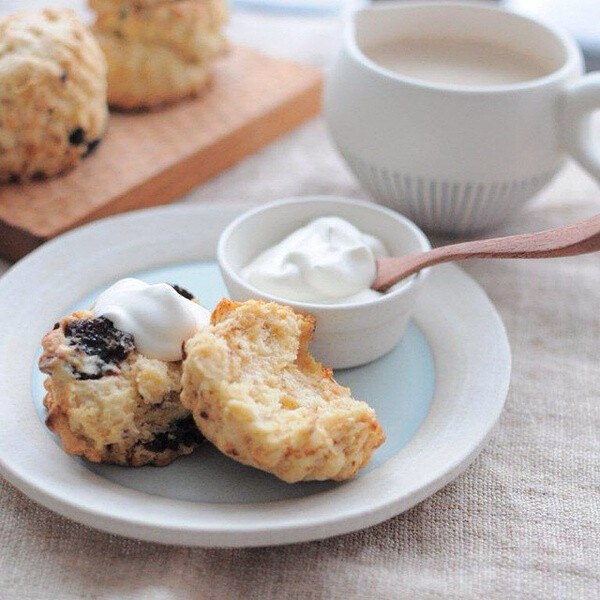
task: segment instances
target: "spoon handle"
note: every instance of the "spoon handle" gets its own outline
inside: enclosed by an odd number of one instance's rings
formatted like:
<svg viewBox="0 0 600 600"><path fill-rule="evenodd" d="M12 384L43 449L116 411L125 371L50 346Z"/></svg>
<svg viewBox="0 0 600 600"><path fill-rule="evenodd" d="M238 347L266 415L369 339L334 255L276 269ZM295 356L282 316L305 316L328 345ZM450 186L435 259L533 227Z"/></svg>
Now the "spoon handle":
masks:
<svg viewBox="0 0 600 600"><path fill-rule="evenodd" d="M412 256L383 258L377 260L377 279L371 288L384 291L399 281L427 267L446 262L477 258L550 258L572 256L593 252L600 250L600 214L585 221L545 231L488 239L465 242L436 248L428 252Z"/></svg>

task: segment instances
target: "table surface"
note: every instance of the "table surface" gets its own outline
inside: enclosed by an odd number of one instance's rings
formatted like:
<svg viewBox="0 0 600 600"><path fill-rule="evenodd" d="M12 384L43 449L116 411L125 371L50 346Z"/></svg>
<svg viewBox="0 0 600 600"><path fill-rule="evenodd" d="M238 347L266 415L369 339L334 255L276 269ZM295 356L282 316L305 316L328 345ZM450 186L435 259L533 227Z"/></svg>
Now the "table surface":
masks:
<svg viewBox="0 0 600 600"><path fill-rule="evenodd" d="M73 523L32 502L0 478L0 597L4 600L70 599L75 598L134 600L337 598L591 598L600 597L600 310L600 254L548 261L472 261L463 267L486 289L505 321L513 351L514 365L508 404L491 440L475 463L452 484L406 513L365 531L315 543L263 549L213 550L166 547L112 536ZM188 195L182 202L220 203L234 201L251 205L291 195L327 193L353 197L366 196L332 147L322 120L317 118ZM335 20L264 16L241 12L232 16L231 39L282 56L326 66L339 43L339 26ZM599 186L574 164L568 164L554 181L497 234L537 230L582 219L600 211ZM15 0L1 0L0 12L24 4ZM64 0L50 4L82 5ZM49 3L28 1L27 6Z"/></svg>

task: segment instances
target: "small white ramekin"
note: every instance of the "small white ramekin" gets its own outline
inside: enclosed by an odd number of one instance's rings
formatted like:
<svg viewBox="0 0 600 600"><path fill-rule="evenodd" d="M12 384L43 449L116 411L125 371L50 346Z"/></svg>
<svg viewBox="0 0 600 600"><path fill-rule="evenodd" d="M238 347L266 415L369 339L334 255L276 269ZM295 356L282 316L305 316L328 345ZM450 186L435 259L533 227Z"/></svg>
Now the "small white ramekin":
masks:
<svg viewBox="0 0 600 600"><path fill-rule="evenodd" d="M313 315L317 320L317 327L311 349L317 359L335 368L355 367L375 360L393 349L402 336L428 273L427 269L398 284L379 299L363 303L330 305L292 301L263 292L249 284L238 273L262 251L279 242L289 234L313 219L324 216L338 216L347 220L364 232L377 237L384 243L390 254L396 256L425 252L431 248L428 239L418 227L402 215L373 203L330 196L312 196L293 198L272 202L242 214L227 227L219 239L217 257L221 272L232 299L239 301L257 298L289 305L299 312Z"/></svg>

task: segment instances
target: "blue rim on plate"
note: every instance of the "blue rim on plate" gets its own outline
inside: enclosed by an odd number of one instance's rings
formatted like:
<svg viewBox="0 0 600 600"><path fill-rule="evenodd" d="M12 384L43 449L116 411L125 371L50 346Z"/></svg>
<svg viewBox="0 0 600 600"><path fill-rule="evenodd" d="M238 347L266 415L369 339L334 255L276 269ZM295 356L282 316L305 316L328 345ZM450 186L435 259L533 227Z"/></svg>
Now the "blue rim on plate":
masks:
<svg viewBox="0 0 600 600"><path fill-rule="evenodd" d="M131 489L93 471L80 461L63 453L47 432L35 411L31 375L42 335L60 314L66 314L75 301L127 274L212 260L219 232L243 209L239 206L215 206L183 206L152 209L106 219L73 231L41 247L12 268L0 281L0 326L4 332L0 345L0 391L4 417L0 424L0 472L28 496L62 515L103 530L150 541L199 546L247 546L289 543L323 538L367 527L406 510L456 477L479 452L503 408L510 375L510 352L504 328L491 302L475 282L452 264L435 268L415 315L414 341L422 333L435 363L435 390L430 408L411 439L391 456L353 480L340 485L324 484L323 489L300 497L259 501L249 496L246 502L217 502L174 499L153 492ZM392 419L395 414L391 399L387 401ZM161 469L152 469L153 477L160 478ZM190 460L203 458L201 448ZM379 369L377 362L364 368ZM394 372L398 386L404 385Z"/></svg>
<svg viewBox="0 0 600 600"><path fill-rule="evenodd" d="M78 458L80 464L100 476L131 489L175 499L209 503L271 502L302 497L323 492L341 484L333 482L309 482L289 485L266 473L237 463L221 454L209 444L204 444L189 456L180 458L168 466L160 469L153 467L131 468L94 464ZM426 416L432 400L435 384L433 357L424 336L415 325L411 324L402 341L393 352L369 365L335 372L338 382L351 388L356 398L367 401L374 407L387 438L386 443L376 451L372 461L360 474L373 470L397 453L412 438ZM130 274L149 283L170 282L179 284L196 295L211 311L218 301L228 294L215 261L200 261ZM41 423L45 421L43 374L33 365L32 393L35 406ZM68 308L68 312L89 308L102 289L98 289ZM58 442L58 438L47 431Z"/></svg>

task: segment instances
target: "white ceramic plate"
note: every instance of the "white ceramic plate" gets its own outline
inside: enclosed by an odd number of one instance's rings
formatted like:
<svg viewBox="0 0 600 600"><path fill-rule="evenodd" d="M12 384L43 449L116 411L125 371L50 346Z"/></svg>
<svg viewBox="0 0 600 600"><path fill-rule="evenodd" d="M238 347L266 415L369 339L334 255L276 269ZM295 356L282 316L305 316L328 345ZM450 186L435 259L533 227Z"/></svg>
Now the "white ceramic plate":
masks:
<svg viewBox="0 0 600 600"><path fill-rule="evenodd" d="M376 452L371 465L354 480L341 484L317 482L287 485L271 476L226 459L208 444L165 468L146 467L139 469L94 465L65 454L43 424L41 378L35 369L41 337L60 316L89 303L97 292L121 277L138 274L148 281L172 281L188 287L210 307L225 293L213 256L220 231L243 209L231 205L218 207L186 206L154 209L100 221L63 236L35 251L0 279L0 400L3 409L0 424L0 472L30 497L62 515L109 532L157 542L204 546L246 546L280 544L318 539L370 526L408 509L455 478L478 453L502 410L510 378L510 352L503 324L486 295L468 276L453 266L436 267L411 325L401 344L391 354L367 366L337 373L339 380L376 408L388 441Z"/></svg>

